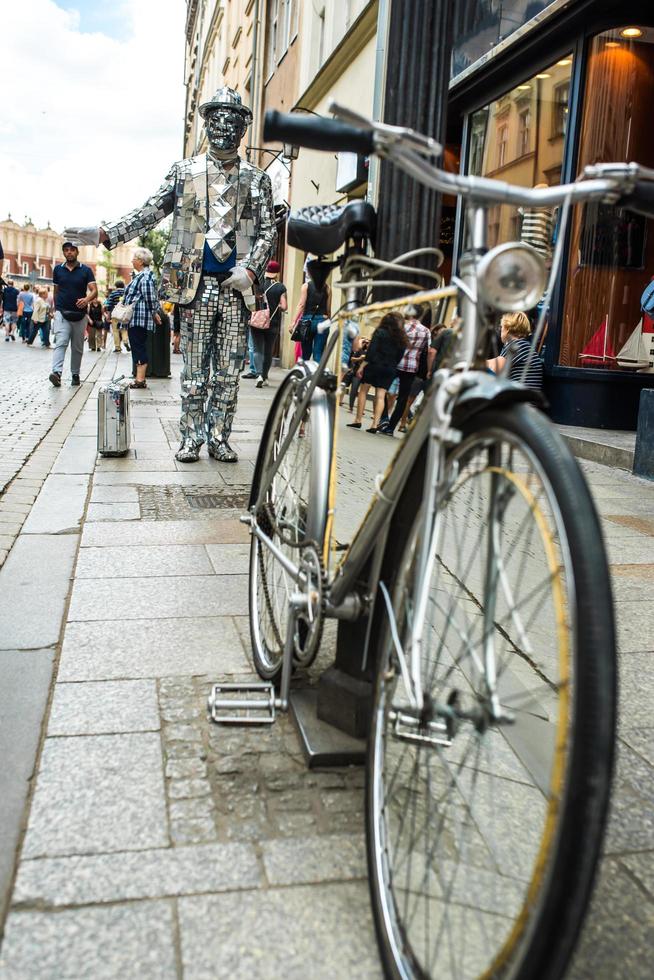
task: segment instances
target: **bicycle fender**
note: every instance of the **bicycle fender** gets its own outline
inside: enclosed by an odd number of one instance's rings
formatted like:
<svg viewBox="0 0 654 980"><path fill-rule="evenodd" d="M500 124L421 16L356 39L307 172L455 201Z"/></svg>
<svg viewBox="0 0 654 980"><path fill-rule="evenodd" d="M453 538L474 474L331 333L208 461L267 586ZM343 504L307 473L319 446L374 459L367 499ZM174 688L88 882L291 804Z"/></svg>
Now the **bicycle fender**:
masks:
<svg viewBox="0 0 654 980"><path fill-rule="evenodd" d="M457 399L453 420L454 425L458 426L475 414L490 407L504 407L511 404L528 402L543 410L548 407L548 403L541 391L513 382L490 373L486 374L480 372L472 385L461 392Z"/></svg>

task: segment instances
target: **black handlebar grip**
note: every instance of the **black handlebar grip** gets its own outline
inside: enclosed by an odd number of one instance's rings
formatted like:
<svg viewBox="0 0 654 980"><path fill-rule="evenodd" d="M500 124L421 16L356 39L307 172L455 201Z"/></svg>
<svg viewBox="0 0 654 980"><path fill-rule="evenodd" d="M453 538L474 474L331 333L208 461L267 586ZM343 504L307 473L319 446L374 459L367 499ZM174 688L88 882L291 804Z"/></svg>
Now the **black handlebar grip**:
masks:
<svg viewBox="0 0 654 980"><path fill-rule="evenodd" d="M650 218L654 218L654 181L638 181L632 193L623 196L619 201L619 205Z"/></svg>
<svg viewBox="0 0 654 980"><path fill-rule="evenodd" d="M362 130L344 123L322 117L310 116L299 113L284 114L276 110L268 110L265 115L263 137L266 142L279 142L329 152L353 152L369 156L374 150L372 131Z"/></svg>

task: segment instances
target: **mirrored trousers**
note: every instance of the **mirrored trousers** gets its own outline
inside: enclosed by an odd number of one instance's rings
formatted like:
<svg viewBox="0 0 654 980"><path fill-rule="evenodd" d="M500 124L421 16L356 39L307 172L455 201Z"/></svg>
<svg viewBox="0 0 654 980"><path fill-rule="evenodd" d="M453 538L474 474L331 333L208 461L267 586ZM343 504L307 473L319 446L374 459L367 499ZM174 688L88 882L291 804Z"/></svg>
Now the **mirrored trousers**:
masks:
<svg viewBox="0 0 654 980"><path fill-rule="evenodd" d="M200 445L206 440L210 446L229 441L237 405L239 381L244 362L250 314L239 291L221 287L218 279L202 277L194 302L188 306L180 306L181 336L181 348L183 356L181 383L182 408L180 422L181 438Z"/></svg>

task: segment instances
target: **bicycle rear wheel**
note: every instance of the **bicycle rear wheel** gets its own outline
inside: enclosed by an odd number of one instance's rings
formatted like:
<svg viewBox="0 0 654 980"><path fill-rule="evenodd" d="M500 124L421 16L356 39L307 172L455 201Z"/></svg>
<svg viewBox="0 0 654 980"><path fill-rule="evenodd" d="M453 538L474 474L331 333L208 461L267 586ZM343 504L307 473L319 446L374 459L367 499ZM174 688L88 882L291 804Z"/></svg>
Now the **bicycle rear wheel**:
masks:
<svg viewBox="0 0 654 980"><path fill-rule="evenodd" d="M566 445L546 419L529 405L480 414L467 424L461 444L448 456L431 567L421 582L417 570L419 518L398 553L393 605L402 649L406 650L421 598L427 602L423 625L418 627L422 708L412 707L390 631L382 645L376 683L367 771L367 826L370 887L378 939L387 977L551 979L562 975L576 939L590 893L608 802L613 752L616 683L615 644L610 583L599 523L587 486ZM493 662L497 679L495 708L489 684Z"/></svg>
<svg viewBox="0 0 654 980"><path fill-rule="evenodd" d="M321 556L326 524L332 435L328 397L323 390L316 388L294 437L284 455L256 516L258 525L275 544L297 566L304 549L312 545ZM251 541L249 589L249 613L253 658L256 670L263 679L275 681L280 678L289 612L289 598L298 588L273 552L253 534ZM259 452L251 499L256 499L280 454L304 391L306 374L297 367L284 379L272 405ZM322 633L322 616L310 621L301 616L296 627L294 663L307 667L316 655Z"/></svg>

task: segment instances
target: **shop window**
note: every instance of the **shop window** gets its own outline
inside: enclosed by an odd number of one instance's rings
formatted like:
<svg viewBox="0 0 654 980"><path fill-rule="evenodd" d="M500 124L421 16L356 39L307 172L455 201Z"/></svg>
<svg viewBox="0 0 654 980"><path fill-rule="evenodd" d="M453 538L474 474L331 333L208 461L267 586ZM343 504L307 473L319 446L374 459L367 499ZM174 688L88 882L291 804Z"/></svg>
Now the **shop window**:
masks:
<svg viewBox="0 0 654 980"><path fill-rule="evenodd" d="M566 119L572 61L570 54L527 79L495 101L473 113L470 119L470 143L467 172L477 175L495 177L523 187L549 186L560 182L564 147L564 140L552 138L553 117ZM542 216L544 220L525 222L525 211L509 206L493 208L489 215L488 237L490 247L502 242L522 238L540 250L548 259L551 255L556 215L549 210ZM533 238L534 226L538 228L538 239Z"/></svg>
<svg viewBox="0 0 654 980"><path fill-rule="evenodd" d="M562 365L592 369L654 372L654 322L640 312L640 296L654 276L654 223L628 210L604 204L588 204L576 208L573 214L559 360ZM599 35L590 44L581 126L578 170L592 163L636 161L648 167L654 167L654 129L651 123L651 107L654 96L654 29L644 29L637 39L625 38L619 29Z"/></svg>

